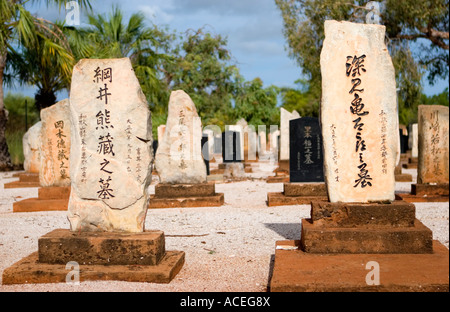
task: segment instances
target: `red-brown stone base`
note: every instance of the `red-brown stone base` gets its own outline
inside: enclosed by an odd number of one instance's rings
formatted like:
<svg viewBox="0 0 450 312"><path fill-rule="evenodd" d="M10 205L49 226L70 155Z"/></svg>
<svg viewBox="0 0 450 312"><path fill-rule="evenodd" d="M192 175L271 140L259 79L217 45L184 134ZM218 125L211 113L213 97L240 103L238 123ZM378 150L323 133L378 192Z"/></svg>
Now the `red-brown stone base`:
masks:
<svg viewBox="0 0 450 312"><path fill-rule="evenodd" d="M311 204L311 201L328 201L327 191L325 183L284 183L284 190L282 193L270 192L267 195L267 204L270 208L272 206L293 205L300 205Z"/></svg>
<svg viewBox="0 0 450 312"><path fill-rule="evenodd" d="M433 254L311 254L298 249L299 241L277 241L276 246L275 257L272 277L270 283L270 292L438 292L449 292L449 250L438 241L433 241ZM379 265L380 275L380 285L367 285L366 276L372 271L374 267L365 268L370 261L376 261Z"/></svg>
<svg viewBox="0 0 450 312"><path fill-rule="evenodd" d="M413 175L409 174L404 173L406 174L401 173L403 174L395 174L395 181L398 182L412 182L413 180L412 176Z"/></svg>
<svg viewBox="0 0 450 312"><path fill-rule="evenodd" d="M39 188L38 193L38 198L33 198L27 199L13 203L13 212L25 212L48 211L63 211L67 210L71 188L70 186L66 187L43 187Z"/></svg>
<svg viewBox="0 0 450 312"><path fill-rule="evenodd" d="M177 184L179 185L164 184L160 183L155 186L155 195L150 195L149 209L162 208L177 208L200 207L216 207L224 205L224 194L215 192L215 182L206 182L208 183L190 184Z"/></svg>
<svg viewBox="0 0 450 312"><path fill-rule="evenodd" d="M20 179L17 181L10 182L4 184L4 188L21 188L36 187L40 187L39 178L39 173L30 173L24 172L26 173L18 173L16 176Z"/></svg>
<svg viewBox="0 0 450 312"><path fill-rule="evenodd" d="M107 233L103 232L85 233L76 233L65 230L57 229L39 238L39 250L24 258L3 271L3 284L57 283L65 283L67 276L73 267L66 268L66 261L76 261L79 266L79 281L106 281L110 280L134 282L169 283L181 269L184 263L185 253L181 251L165 251L164 234L160 231L152 231L140 233ZM105 264L108 259L112 259L114 264L110 263ZM74 259L70 260L69 254L74 255Z"/></svg>
<svg viewBox="0 0 450 312"><path fill-rule="evenodd" d="M428 184L411 184L411 193L400 193L396 194L396 199L403 200L407 202L449 202L449 183L442 183L440 184L434 184L436 185Z"/></svg>

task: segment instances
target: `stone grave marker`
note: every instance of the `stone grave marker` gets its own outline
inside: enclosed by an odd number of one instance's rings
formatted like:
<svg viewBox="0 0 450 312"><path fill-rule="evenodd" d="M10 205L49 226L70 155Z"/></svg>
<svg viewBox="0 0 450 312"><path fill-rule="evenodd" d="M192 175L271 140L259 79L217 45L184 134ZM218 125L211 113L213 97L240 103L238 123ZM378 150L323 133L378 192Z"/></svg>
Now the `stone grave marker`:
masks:
<svg viewBox="0 0 450 312"><path fill-rule="evenodd" d="M290 182L324 182L323 165L322 136L318 118L308 117L302 117L304 118L295 119L290 121Z"/></svg>
<svg viewBox="0 0 450 312"><path fill-rule="evenodd" d="M418 118L418 128L419 132L418 137L418 151L419 162L417 184L445 183L449 183L449 108L444 106L436 105L419 105Z"/></svg>
<svg viewBox="0 0 450 312"><path fill-rule="evenodd" d="M399 132L397 121L396 87L394 69L392 62L384 43L384 26L374 25L366 25L367 27L355 27L353 23L329 21L327 29L327 37L321 54L322 88L321 120L324 143L324 161L325 177L331 202L362 202L393 201L395 188L394 171L397 157Z"/></svg>
<svg viewBox="0 0 450 312"><path fill-rule="evenodd" d="M207 169L202 154L202 126L194 103L186 92L179 90L171 92L168 108L168 116L164 136L156 154L155 165L161 181L155 187L155 195L151 195L149 208L164 208L187 207L218 206L223 205L223 193L215 194L215 183L207 183Z"/></svg>
<svg viewBox="0 0 450 312"><path fill-rule="evenodd" d="M70 110L71 126L71 191L68 212L70 229L56 229L40 237L37 251L3 271L3 284L48 283L67 283L67 262L72 261L80 263L79 281L112 280L134 282L169 283L181 269L184 263L184 251L166 251L164 232L157 230L144 230L148 201L148 187L151 181L152 141L151 115L148 104L135 75L129 58L115 59L82 59L74 66L71 87Z"/></svg>
<svg viewBox="0 0 450 312"><path fill-rule="evenodd" d="M40 116L42 124L41 128L40 167L39 177L41 186L45 187L56 186L70 186L71 182L70 175L70 160L71 138L71 123L70 116L69 99L65 99L51 106L41 110Z"/></svg>
<svg viewBox="0 0 450 312"><path fill-rule="evenodd" d="M42 124L41 120L28 129L28 130L23 137L22 143L23 141L24 165L24 171L31 173L39 173L40 163L40 154L39 150L40 146L40 136Z"/></svg>
<svg viewBox="0 0 450 312"><path fill-rule="evenodd" d="M321 124L324 143L324 171L329 197L328 201L311 201L310 218L301 219L300 241L282 241L276 243L274 266L270 287L271 291L384 291L448 291L448 249L439 242L433 240L433 233L415 217L415 205L394 198L395 185L394 172L398 151L399 136L394 68L385 45L385 26L372 24L368 25L327 20L325 24L325 37L320 59L322 78ZM367 271L362 270L369 261L373 261L392 274L381 273L380 285L374 286L367 282ZM418 281L416 272L421 272L420 281L412 286L411 280Z"/></svg>
<svg viewBox="0 0 450 312"><path fill-rule="evenodd" d="M148 202L147 188L151 181L152 145L151 117L147 102L128 58L121 59L85 60L79 61L73 70L70 104L72 122L71 177L73 182L69 207L69 218L72 231L108 231L143 232Z"/></svg>

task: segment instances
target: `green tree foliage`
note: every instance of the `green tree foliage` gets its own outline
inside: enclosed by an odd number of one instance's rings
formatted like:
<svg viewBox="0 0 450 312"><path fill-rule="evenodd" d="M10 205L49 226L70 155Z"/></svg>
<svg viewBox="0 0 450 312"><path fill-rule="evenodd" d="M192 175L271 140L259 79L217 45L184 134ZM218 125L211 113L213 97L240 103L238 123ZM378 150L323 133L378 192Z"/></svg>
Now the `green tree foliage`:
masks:
<svg viewBox="0 0 450 312"><path fill-rule="evenodd" d="M280 91L278 87L274 86L270 86L266 88L263 88L263 81L259 78L253 79L255 80L243 82L235 98L235 106L232 115L235 121L243 117L249 125L253 125L256 130L259 125L265 125L268 127L279 123L279 109L277 106L277 98Z"/></svg>
<svg viewBox="0 0 450 312"><path fill-rule="evenodd" d="M386 27L386 42L396 70L396 79L398 88L400 115L404 122L410 118L420 101L422 75L428 70L428 79L432 83L438 78L448 77L449 55L448 50L449 0L424 1L406 0L402 1L386 0L381 17L382 22ZM368 11L364 6L370 1L362 0L353 1L343 0L275 0L276 4L280 10L284 24L284 34L287 40L289 55L297 61L308 81L310 94L317 99L312 105L319 100L321 91L320 56L324 38L324 21L328 19L352 21L358 23L364 23ZM414 56L411 48L412 44L420 44L419 52Z"/></svg>
<svg viewBox="0 0 450 312"><path fill-rule="evenodd" d="M24 8L24 4L28 1L14 0L0 0L0 170L11 168L11 161L5 134L7 119L7 114L5 110L3 86L6 68L11 68L8 57L16 53L16 50L21 48L36 49L40 46L39 38L51 41L61 39L58 33L52 28L53 24L40 18L34 16ZM58 4L60 8L69 1L64 0L46 0L47 4L54 3ZM81 7L90 6L89 1L83 0L78 1ZM62 51L61 47L54 45L53 52Z"/></svg>
<svg viewBox="0 0 450 312"><path fill-rule="evenodd" d="M171 90L183 90L190 95L195 104L201 118L203 124L214 124L223 127L231 121L232 99L237 90L240 77L238 69L235 65L231 63L231 56L229 50L226 48L227 40L220 35L215 35L205 31L203 28L196 30L188 30L185 34L180 37L181 41L176 50L175 61L169 64L166 68L169 86Z"/></svg>
<svg viewBox="0 0 450 312"><path fill-rule="evenodd" d="M309 85L308 81L304 80L297 80L296 83L300 87L296 89L292 88L285 88L281 89L282 103L282 107L289 111L295 110L303 117L318 117L319 107L320 103L318 99L309 89Z"/></svg>

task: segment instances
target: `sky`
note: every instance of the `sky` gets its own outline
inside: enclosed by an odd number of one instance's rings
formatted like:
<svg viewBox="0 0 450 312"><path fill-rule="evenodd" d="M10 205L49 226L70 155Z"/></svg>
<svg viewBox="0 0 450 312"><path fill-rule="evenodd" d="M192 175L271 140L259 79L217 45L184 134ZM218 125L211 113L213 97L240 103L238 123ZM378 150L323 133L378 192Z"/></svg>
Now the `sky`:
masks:
<svg viewBox="0 0 450 312"><path fill-rule="evenodd" d="M301 69L293 59L289 58L286 48L286 41L282 32L282 16L274 0L129 0L125 1L111 0L91 0L93 14L108 14L115 3L124 12L124 21L127 21L130 15L138 11L142 11L150 23L158 25L167 25L171 31L183 32L189 29L196 30L204 26L207 31L227 37L228 42L227 47L245 80L251 80L257 77L261 78L265 86L274 85L281 87L297 87L294 82L302 76ZM73 12L71 8L66 11L63 7L59 13L58 7L48 7L41 1L32 2L25 8L39 16L52 21L65 19L67 12ZM430 87L424 78L424 94L431 95L441 93L448 84L448 77L445 81L441 81ZM35 88L22 86L10 90L14 92L19 92L33 97ZM81 26L87 21L87 14L81 10L80 15ZM57 94L59 101L67 96L67 92Z"/></svg>

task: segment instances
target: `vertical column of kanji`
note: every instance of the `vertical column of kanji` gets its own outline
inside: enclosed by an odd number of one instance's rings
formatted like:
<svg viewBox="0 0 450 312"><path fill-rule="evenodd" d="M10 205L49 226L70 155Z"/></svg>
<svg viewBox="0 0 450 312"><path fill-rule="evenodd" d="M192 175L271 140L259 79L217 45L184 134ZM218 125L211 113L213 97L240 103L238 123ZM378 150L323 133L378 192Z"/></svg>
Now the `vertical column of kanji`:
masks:
<svg viewBox="0 0 450 312"><path fill-rule="evenodd" d="M73 179L71 197L69 205L69 218L72 230L103 231L123 231L136 232L143 231L148 199L147 188L151 180L152 147L151 118L147 103L128 58L121 59L93 60L82 60L74 68L71 90L71 112L74 140L73 148L74 166L71 175Z"/></svg>
<svg viewBox="0 0 450 312"><path fill-rule="evenodd" d="M325 21L325 38L321 55L322 89L321 115L324 149L324 161L325 177L331 202L353 202L394 201L395 179L394 170L398 152L398 115L397 111L395 73L392 63L384 42L385 27L378 25L355 24L346 22Z"/></svg>

